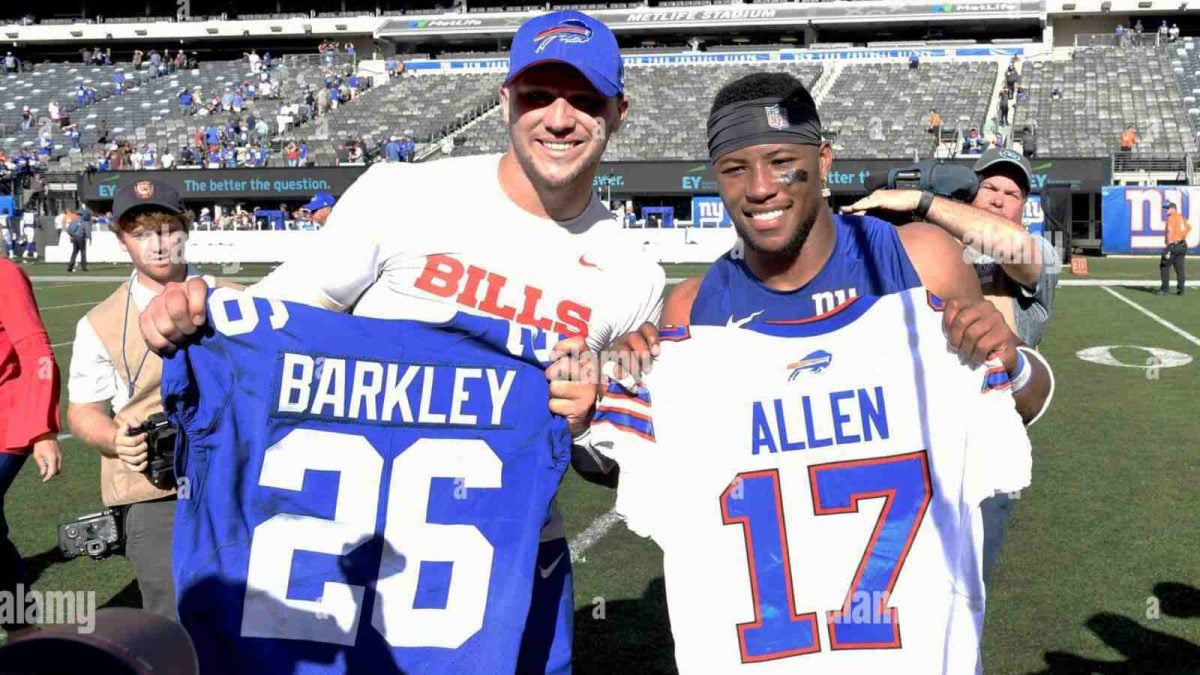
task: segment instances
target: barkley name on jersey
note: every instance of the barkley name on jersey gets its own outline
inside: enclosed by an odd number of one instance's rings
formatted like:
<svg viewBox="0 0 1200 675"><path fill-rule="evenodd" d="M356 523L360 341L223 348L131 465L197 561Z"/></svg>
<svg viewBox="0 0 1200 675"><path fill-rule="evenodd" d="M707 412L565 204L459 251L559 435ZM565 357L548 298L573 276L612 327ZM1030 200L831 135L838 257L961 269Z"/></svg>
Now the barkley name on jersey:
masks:
<svg viewBox="0 0 1200 675"><path fill-rule="evenodd" d="M176 459L180 485L172 552L180 622L189 630L203 673L514 673L530 607L540 535L553 496L570 459L570 437L565 420L550 413L543 369L556 336L497 319L459 313L445 323L365 319L216 288L207 301L212 329L163 362L163 406L180 431Z"/></svg>

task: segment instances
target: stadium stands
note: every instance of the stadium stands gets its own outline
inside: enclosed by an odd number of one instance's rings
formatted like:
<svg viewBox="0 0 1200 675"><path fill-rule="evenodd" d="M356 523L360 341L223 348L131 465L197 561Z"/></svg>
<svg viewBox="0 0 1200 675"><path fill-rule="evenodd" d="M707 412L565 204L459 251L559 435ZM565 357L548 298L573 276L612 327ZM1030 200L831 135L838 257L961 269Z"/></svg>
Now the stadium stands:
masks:
<svg viewBox="0 0 1200 675"><path fill-rule="evenodd" d="M1183 101L1194 138L1200 135L1200 106L1197 102L1200 98L1200 50L1200 44L1191 37L1185 37L1182 41L1167 45L1166 49Z"/></svg>
<svg viewBox="0 0 1200 675"><path fill-rule="evenodd" d="M1024 66L1021 85L1029 94L1028 101L1015 109L1014 128L1019 129L1031 122L1037 122L1037 153L1046 156L1107 156L1119 150L1119 135L1128 124L1135 124L1139 139L1134 155L1196 153L1197 145L1188 122L1185 103L1174 81L1170 59L1162 48L1153 46L1083 47L1075 49L1071 60L1028 61ZM1063 95L1057 100L1051 96L1051 87L1057 84L1063 88Z"/></svg>
<svg viewBox="0 0 1200 675"><path fill-rule="evenodd" d="M917 69L910 69L907 63L853 63L844 65L820 106L824 128L837 131L835 145L839 156L858 158L911 157L915 151L927 157L933 148L933 138L927 131L930 108L937 108L947 128L958 126L964 133L971 127L982 127L996 82L999 64L989 61L926 61Z"/></svg>
<svg viewBox="0 0 1200 675"><path fill-rule="evenodd" d="M73 122L77 122L112 94L113 76L118 70L126 74L126 88L135 87L149 77L148 71L135 72L129 63L113 66L90 66L78 64L39 64L31 71L0 75L0 129L5 130L0 136L0 148L7 150L36 146L38 127L23 132L19 126L23 107L28 105L38 118L47 116L47 107L51 101L57 101L63 111L69 112ZM98 103L76 111L76 90L79 84L90 85L96 90ZM55 127L55 140L61 143L64 139Z"/></svg>
<svg viewBox="0 0 1200 675"><path fill-rule="evenodd" d="M751 64L719 64L631 67L626 72L626 88L631 101L630 113L622 130L615 136L606 153L606 158L612 160L678 159L683 160L707 158L706 123L710 103L721 86L731 80L753 72L776 70L793 73L811 88L821 75L822 66L804 63L790 66L775 63L767 67ZM465 132L461 144L456 145L453 155L461 155L502 152L507 146L508 136L501 115L493 113Z"/></svg>
<svg viewBox="0 0 1200 675"><path fill-rule="evenodd" d="M321 135L336 142L351 137L361 137L367 148L376 148L392 134L412 135L418 142L427 142L452 131L474 119L497 103L498 88L503 78L502 73L465 73L452 75L432 74L394 79L367 95L327 115L322 124L327 131ZM335 164L336 144L315 144L313 148L312 161L318 164ZM298 126L293 136L315 138L316 123Z"/></svg>

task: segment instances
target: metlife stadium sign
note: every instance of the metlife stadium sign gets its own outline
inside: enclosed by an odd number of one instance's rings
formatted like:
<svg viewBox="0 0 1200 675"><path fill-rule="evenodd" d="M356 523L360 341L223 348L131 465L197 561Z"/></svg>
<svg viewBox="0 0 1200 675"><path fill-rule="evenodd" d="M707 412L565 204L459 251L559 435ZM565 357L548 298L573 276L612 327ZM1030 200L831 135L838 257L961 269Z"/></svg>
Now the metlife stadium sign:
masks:
<svg viewBox="0 0 1200 675"><path fill-rule="evenodd" d="M850 2L808 2L774 6L767 5L684 8L644 8L633 10L600 10L589 13L602 20L616 33L682 28L793 26L809 24L834 26L859 23L920 21L1041 20L1046 14L1045 0L962 0L954 2L861 0ZM375 32L375 38L407 38L440 35L476 35L499 36L512 35L532 13L519 13L448 15L424 19L388 19Z"/></svg>

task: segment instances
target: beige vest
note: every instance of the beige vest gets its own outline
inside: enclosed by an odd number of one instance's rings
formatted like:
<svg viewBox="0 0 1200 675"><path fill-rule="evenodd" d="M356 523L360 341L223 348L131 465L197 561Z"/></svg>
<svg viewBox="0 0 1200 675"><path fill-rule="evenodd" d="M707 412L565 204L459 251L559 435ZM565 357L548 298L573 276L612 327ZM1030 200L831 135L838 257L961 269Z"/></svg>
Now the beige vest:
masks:
<svg viewBox="0 0 1200 675"><path fill-rule="evenodd" d="M127 362L130 377L136 376L132 397L114 417L116 423L121 426L133 418L143 423L151 414L163 411L161 393L162 359L149 349L143 339L139 325L139 308L129 295L131 282L126 281L115 292L92 309L86 317L98 336L117 372L118 386L128 387L125 366ZM146 474L132 471L119 459L101 455L101 481L102 501L107 506L135 503L172 496L176 491L158 489L149 482ZM234 284L217 281L218 286L241 287ZM126 339L122 345L123 332Z"/></svg>

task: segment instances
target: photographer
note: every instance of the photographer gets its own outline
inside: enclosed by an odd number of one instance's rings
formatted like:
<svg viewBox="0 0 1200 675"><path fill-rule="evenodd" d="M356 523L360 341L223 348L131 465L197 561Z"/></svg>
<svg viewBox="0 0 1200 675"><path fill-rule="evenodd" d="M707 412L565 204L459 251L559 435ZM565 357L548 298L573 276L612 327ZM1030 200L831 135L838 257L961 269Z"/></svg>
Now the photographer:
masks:
<svg viewBox="0 0 1200 675"><path fill-rule="evenodd" d="M1045 335L1046 325L1052 314L1054 294L1059 272L1059 258L1055 247L1042 236L1028 233L1021 218L1033 183L1033 169L1026 158L1010 150L990 149L974 165L975 176L964 175L966 168L943 165L932 172L937 179L924 178L919 189L901 190L892 189L878 190L842 210L859 212L877 209L897 213L917 212L926 221L942 228L964 244L968 253L974 253L974 263L985 297L1001 312L1012 331L1029 347L1036 348ZM981 503L984 525L984 580L988 580L995 565L1013 505L1010 495L997 495ZM1027 348L1020 351L1027 358L1041 358ZM934 194L951 194L964 200L958 201Z"/></svg>
<svg viewBox="0 0 1200 675"><path fill-rule="evenodd" d="M132 431L162 409L160 390L161 358L146 348L137 323L141 311L163 289L164 283L199 276L184 259L184 248L192 220L174 189L168 184L154 180L141 180L120 185L113 199L114 229L122 246L129 252L135 269L132 277L85 315L77 324L70 367L68 421L73 434L101 452L101 497L106 507L124 506L118 525L125 533L125 554L134 567L145 609L174 618L175 604L171 566L171 540L176 490L155 488L147 476L154 438Z"/></svg>

